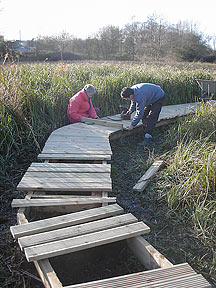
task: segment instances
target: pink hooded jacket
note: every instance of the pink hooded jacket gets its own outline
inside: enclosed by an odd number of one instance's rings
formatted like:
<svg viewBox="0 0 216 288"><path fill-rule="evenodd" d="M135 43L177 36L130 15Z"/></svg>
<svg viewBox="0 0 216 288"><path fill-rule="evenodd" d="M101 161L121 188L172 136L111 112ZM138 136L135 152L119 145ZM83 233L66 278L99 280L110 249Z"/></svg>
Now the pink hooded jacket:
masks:
<svg viewBox="0 0 216 288"><path fill-rule="evenodd" d="M97 117L97 115L93 106L91 99L87 95L83 88L82 90L77 93L69 100L69 104L67 110L68 117L71 123L75 123L81 121L81 117L88 117L93 118Z"/></svg>

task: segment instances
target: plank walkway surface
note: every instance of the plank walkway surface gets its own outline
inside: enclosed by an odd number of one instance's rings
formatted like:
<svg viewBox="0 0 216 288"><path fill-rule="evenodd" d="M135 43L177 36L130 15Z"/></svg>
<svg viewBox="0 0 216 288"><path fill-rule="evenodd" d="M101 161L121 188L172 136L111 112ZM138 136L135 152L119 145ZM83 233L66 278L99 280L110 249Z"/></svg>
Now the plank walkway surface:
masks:
<svg viewBox="0 0 216 288"><path fill-rule="evenodd" d="M105 161L111 160L112 153L111 148L109 144L109 137L110 133L114 132L119 130L119 127L106 127L99 125L88 125L88 123L77 123L75 124L71 124L58 129L53 132L52 133L46 142L41 154L38 155L38 159L47 160L72 160Z"/></svg>
<svg viewBox="0 0 216 288"><path fill-rule="evenodd" d="M115 216L123 212L123 210L119 205L115 204L106 207L102 207L74 213L67 215L45 219L21 225L11 227L11 232L14 237L19 239L19 243L25 254L28 261L32 261L44 259L82 250L126 239L147 233L151 230L149 228L145 223L139 222L131 213L118 216Z"/></svg>
<svg viewBox="0 0 216 288"><path fill-rule="evenodd" d="M200 275L196 274L189 264L185 263L168 268L161 268L122 276L101 280L80 284L69 286L64 287L67 288L106 288L110 287L115 288L119 287L124 288L139 288L143 287L148 288L177 288L181 287L188 288L196 287L205 288L211 287L209 283Z"/></svg>
<svg viewBox="0 0 216 288"><path fill-rule="evenodd" d="M17 187L18 190L31 191L46 192L50 191L55 192L102 192L112 192L112 184L110 174L111 169L110 164L85 164L63 163L32 163L23 177Z"/></svg>
<svg viewBox="0 0 216 288"><path fill-rule="evenodd" d="M22 236L30 235L34 234L48 231L61 228L67 227L70 225L75 225L89 221L97 220L102 218L106 215L108 217L118 215L123 213L123 208L116 204L92 209L86 211L82 211L65 215L54 217L47 219L31 222L25 224L13 226L11 228L11 232L14 238L16 239Z"/></svg>
<svg viewBox="0 0 216 288"><path fill-rule="evenodd" d="M45 145L42 151L38 156L38 159L45 160L61 160L70 161L74 160L99 161L107 161L111 160L112 152L109 143L109 136L114 133L123 129L130 125L131 120L120 120L120 114L118 114L111 117L104 117L101 120L84 118L85 123L79 123L67 125L52 132ZM162 107L161 114L160 112L158 123L165 120L173 119L193 113L201 106L201 103L193 103L174 105L166 106ZM137 127L142 125L141 120ZM119 120L120 121L112 121L111 119Z"/></svg>
<svg viewBox="0 0 216 288"><path fill-rule="evenodd" d="M108 163L112 158L112 153L108 138L118 132L121 138L126 133L125 128L131 124L130 120L120 120L120 114L109 117L105 117L101 120L84 118L82 123L71 124L60 128L51 133L38 159L46 161L42 163L32 163L16 188L19 190L23 190L29 193L25 199L14 199L11 207L19 207L18 218L21 225L12 226L10 230L13 236L18 242L26 257L29 262L33 261L39 272L45 286L50 288L63 288L48 259L54 257L126 239L128 245L143 265L153 270L136 273L123 276L64 287L69 288L106 288L110 287L135 288L142 287L151 288L178 288L182 287L187 288L191 287L207 288L212 286L200 275L196 274L194 270L186 263L179 265L174 265L162 255L140 235L151 232L149 227L130 213L124 214L124 209L117 204L110 204L116 201L115 197L108 197L108 193L112 192L111 167ZM62 206L66 207L75 205L83 208L83 204L93 204L98 204L93 208L36 221L28 222L23 212L26 207L54 207L54 208ZM200 102L180 105L168 106L163 107L160 115L158 124L163 121L180 117L195 112L201 106ZM157 161L138 182L134 189L142 192L149 180L162 164L162 161ZM84 194L90 192L90 196ZM160 267L164 268L154 269Z"/></svg>
<svg viewBox="0 0 216 288"><path fill-rule="evenodd" d="M179 104L175 105L163 106L160 113L159 117L158 122L166 120L175 119L178 117L180 117L188 115L196 112L201 107L202 103L198 102L193 103ZM116 115L109 116L102 118L105 119L109 120L113 119L113 121L119 121L117 122L123 124L123 128L125 128L130 124L131 120L124 120L120 120L120 114L116 114ZM214 106L216 103L216 101L212 100L211 102ZM143 124L139 123L138 126L142 125ZM132 115L135 115L133 114L132 113L131 118L132 120Z"/></svg>

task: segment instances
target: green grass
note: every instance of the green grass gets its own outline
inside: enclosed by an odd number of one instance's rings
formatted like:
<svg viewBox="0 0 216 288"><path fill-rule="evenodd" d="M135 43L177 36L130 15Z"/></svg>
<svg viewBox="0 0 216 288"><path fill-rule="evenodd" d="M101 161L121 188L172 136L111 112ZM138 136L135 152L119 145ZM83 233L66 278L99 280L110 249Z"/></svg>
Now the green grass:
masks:
<svg viewBox="0 0 216 288"><path fill-rule="evenodd" d="M159 192L161 199L165 200L168 207L168 212L170 219L175 218L179 218L188 225L188 230L191 229L191 233L200 243L200 251L195 255L191 261L194 266L203 273L210 276L212 280L216 282L216 223L216 148L215 144L216 136L216 131L215 127L216 121L216 107L207 104L202 106L198 112L182 121L170 131L170 137L166 140L169 144L172 142L173 148L167 157L167 167L163 172L157 182L155 189ZM191 242L191 252L193 249L193 243Z"/></svg>

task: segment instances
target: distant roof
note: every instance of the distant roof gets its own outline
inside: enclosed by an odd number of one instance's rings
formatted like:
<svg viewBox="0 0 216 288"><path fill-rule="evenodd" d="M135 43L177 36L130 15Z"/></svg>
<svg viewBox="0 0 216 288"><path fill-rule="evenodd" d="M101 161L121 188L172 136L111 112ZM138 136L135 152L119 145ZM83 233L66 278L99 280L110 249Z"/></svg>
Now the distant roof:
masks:
<svg viewBox="0 0 216 288"><path fill-rule="evenodd" d="M35 46L30 44L32 44L32 41L27 41L15 40L17 41L13 41L12 44L12 48L13 48L15 52L31 52L35 50Z"/></svg>

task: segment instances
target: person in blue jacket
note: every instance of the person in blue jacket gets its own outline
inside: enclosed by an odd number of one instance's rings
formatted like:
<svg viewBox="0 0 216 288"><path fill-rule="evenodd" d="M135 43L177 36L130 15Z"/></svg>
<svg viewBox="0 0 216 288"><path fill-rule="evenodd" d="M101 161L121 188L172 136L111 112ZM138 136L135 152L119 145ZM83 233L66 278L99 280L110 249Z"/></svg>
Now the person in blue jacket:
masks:
<svg viewBox="0 0 216 288"><path fill-rule="evenodd" d="M139 146L143 146L147 145L151 143L153 139L153 132L157 123L161 109L164 104L166 96L165 92L164 92L160 86L154 84L146 83L142 83L131 86L133 87L124 87L121 92L121 97L127 100L131 100L131 104L126 114L130 114L136 111L136 113L132 120L131 125L127 127L127 131L133 129L139 122L141 119L145 127L145 132L144 141L138 144Z"/></svg>

